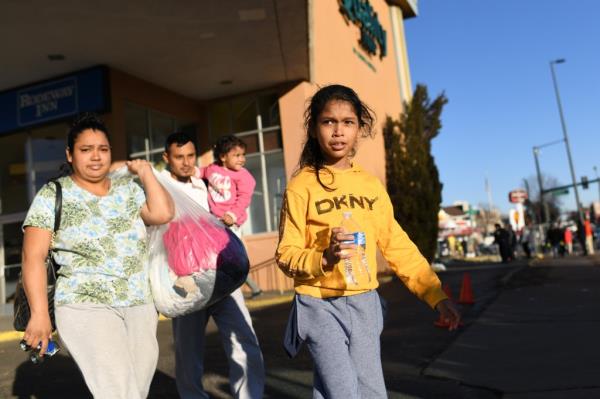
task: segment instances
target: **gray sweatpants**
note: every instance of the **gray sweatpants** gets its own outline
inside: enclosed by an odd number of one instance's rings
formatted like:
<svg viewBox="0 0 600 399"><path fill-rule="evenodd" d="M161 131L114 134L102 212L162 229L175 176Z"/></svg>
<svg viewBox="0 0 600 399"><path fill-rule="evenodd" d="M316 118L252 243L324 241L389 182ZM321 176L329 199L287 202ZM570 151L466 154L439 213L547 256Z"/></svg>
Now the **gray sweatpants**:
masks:
<svg viewBox="0 0 600 399"><path fill-rule="evenodd" d="M380 335L383 328L383 313L378 293L374 290L366 293L352 296L321 299L305 295L296 295L296 303L298 335L307 345L314 362L313 399L372 399L387 398L386 390L382 370L380 351Z"/></svg>
<svg viewBox="0 0 600 399"><path fill-rule="evenodd" d="M60 337L81 371L88 387L95 399L141 399L147 397L158 359L158 345L156 335L158 316L153 304L119 308L95 304L70 304L58 306L55 311L57 328Z"/></svg>

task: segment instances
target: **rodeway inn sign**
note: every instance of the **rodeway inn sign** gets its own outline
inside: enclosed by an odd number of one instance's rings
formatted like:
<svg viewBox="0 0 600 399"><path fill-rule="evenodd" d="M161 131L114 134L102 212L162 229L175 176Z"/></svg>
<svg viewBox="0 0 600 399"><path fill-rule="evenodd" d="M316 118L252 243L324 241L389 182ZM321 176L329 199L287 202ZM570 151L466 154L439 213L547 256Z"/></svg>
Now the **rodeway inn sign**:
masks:
<svg viewBox="0 0 600 399"><path fill-rule="evenodd" d="M19 126L24 126L62 117L74 114L78 112L77 94L77 81L75 77L72 77L28 88L17 93L17 100L18 104L17 109Z"/></svg>
<svg viewBox="0 0 600 399"><path fill-rule="evenodd" d="M108 69L102 65L80 71L64 76L2 92L0 92L0 134L31 128L39 125L72 117L81 112L107 112L110 107L110 100L108 84Z"/></svg>
<svg viewBox="0 0 600 399"><path fill-rule="evenodd" d="M379 57L382 58L387 55L386 42L386 32L378 20L378 16L371 5L368 0L339 0L340 6L340 12L350 21L360 28L361 36L359 42L360 46L371 55L377 55L377 46L379 46Z"/></svg>

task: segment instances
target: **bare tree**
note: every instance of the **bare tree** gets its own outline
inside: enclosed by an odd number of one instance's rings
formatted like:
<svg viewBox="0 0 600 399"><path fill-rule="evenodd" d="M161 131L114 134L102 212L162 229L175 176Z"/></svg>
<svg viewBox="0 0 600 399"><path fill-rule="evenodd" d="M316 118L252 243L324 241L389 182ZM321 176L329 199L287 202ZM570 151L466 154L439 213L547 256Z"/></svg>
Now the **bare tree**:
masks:
<svg viewBox="0 0 600 399"><path fill-rule="evenodd" d="M494 225L497 223L502 223L501 218L501 214L499 210L495 208L489 209L486 205L479 203L479 212L477 213L475 218L477 226L480 226L484 228L484 233L488 234L494 231Z"/></svg>
<svg viewBox="0 0 600 399"><path fill-rule="evenodd" d="M541 201L539 185L537 176L532 175L525 180L529 190L529 199L526 203L528 210L528 216L539 222L551 222L557 220L560 214L560 208L562 204L562 200L560 196L555 195L551 193L547 193L543 196L548 208L548 212L550 220L545 220L545 213ZM544 190L546 190L563 185L556 177L550 175L546 175L542 173L541 178Z"/></svg>

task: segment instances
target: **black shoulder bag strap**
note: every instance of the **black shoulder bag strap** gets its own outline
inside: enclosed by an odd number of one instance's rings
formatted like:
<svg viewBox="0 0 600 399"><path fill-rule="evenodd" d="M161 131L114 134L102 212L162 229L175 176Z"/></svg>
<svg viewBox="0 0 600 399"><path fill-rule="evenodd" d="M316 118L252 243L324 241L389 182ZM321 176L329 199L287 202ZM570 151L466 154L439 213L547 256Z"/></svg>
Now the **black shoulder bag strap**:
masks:
<svg viewBox="0 0 600 399"><path fill-rule="evenodd" d="M62 187L60 183L56 180L51 181L54 183L56 187L55 208L55 214L54 233L55 233L59 230L61 221L62 201Z"/></svg>
<svg viewBox="0 0 600 399"><path fill-rule="evenodd" d="M62 202L62 187L60 183L56 180L51 180L55 185L56 189L55 202L55 220L54 224L53 235L59 230L61 222ZM54 281L56 281L56 272L60 267L60 265L53 261L52 254L53 249L49 247L48 255L48 259L51 260L47 271L48 273L48 279L53 278Z"/></svg>

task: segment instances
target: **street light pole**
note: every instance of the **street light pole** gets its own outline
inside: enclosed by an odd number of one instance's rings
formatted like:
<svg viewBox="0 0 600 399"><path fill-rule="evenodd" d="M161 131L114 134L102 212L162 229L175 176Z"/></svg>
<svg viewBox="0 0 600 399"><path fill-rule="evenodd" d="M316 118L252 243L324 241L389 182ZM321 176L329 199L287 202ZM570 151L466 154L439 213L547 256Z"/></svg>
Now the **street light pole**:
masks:
<svg viewBox="0 0 600 399"><path fill-rule="evenodd" d="M584 220L583 213L581 205L577 186L577 182L572 159L570 146L568 138L567 130L562 108L559 91L554 69L554 64L564 63L566 59L557 59L549 62L550 66L556 98L558 106L562 129L567 152L570 169L575 196L579 219L582 227L583 226Z"/></svg>
<svg viewBox="0 0 600 399"><path fill-rule="evenodd" d="M593 166L593 169L595 173L598 186L598 199L600 202L600 179L598 174L598 170L597 166ZM598 215L597 216L598 218Z"/></svg>
<svg viewBox="0 0 600 399"><path fill-rule="evenodd" d="M523 178L523 180L522 178L524 186L528 199L530 196L530 190L529 183L527 179Z"/></svg>
<svg viewBox="0 0 600 399"><path fill-rule="evenodd" d="M539 147L534 146L533 151L535 162L537 174L539 188L540 198L541 205L544 213L544 222L548 224L550 220L548 207L545 201L544 195L544 191L540 169L538 157L539 151Z"/></svg>

